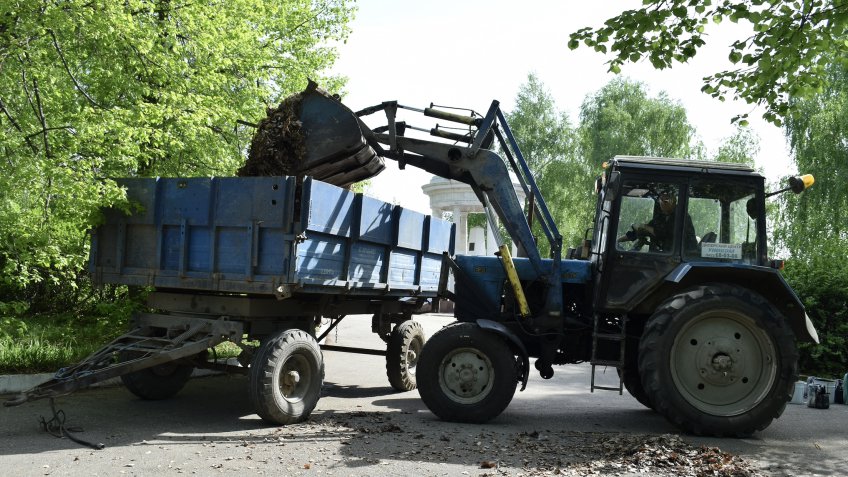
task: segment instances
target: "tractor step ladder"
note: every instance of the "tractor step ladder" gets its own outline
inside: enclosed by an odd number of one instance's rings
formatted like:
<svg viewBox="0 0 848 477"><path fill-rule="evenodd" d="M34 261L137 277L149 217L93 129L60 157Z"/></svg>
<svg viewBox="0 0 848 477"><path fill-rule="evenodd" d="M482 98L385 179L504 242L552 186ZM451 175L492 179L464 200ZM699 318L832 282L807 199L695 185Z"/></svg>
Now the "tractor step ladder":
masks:
<svg viewBox="0 0 848 477"><path fill-rule="evenodd" d="M622 376L624 372L625 358L626 328L627 316L622 317L614 332L609 332L606 330L601 331L601 323L602 319L596 315L594 319L591 364L591 379L590 392L594 392L595 389L616 391L623 395L623 383ZM605 367L616 367L619 381L618 387L595 385L596 369L598 366ZM599 356L599 342L608 342L619 343L619 351L617 359L611 359Z"/></svg>

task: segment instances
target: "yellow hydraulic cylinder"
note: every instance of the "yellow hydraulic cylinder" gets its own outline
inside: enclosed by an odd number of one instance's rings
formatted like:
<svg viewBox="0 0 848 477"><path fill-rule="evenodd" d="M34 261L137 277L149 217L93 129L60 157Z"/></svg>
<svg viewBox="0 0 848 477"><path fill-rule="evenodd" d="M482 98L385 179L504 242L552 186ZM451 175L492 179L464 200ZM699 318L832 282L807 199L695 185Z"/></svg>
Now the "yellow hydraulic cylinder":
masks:
<svg viewBox="0 0 848 477"><path fill-rule="evenodd" d="M504 244L499 245L500 258L502 262L509 282L514 292L515 297L519 307L519 313L521 317L526 318L530 316L530 309L519 280L508 246Z"/></svg>

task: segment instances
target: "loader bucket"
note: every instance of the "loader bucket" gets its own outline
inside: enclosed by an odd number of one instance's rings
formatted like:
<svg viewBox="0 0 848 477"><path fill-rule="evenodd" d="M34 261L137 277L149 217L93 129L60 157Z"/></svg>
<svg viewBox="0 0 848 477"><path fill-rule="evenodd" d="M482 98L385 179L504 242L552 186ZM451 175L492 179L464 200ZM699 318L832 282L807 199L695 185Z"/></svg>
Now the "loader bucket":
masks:
<svg viewBox="0 0 848 477"><path fill-rule="evenodd" d="M304 91L285 99L279 107L268 111L268 117L262 120L251 144L249 159L239 172L239 176L272 175L310 175L317 179L342 187L378 175L384 168L384 161L366 142L360 129L358 120L354 113L337 99L310 82Z"/></svg>

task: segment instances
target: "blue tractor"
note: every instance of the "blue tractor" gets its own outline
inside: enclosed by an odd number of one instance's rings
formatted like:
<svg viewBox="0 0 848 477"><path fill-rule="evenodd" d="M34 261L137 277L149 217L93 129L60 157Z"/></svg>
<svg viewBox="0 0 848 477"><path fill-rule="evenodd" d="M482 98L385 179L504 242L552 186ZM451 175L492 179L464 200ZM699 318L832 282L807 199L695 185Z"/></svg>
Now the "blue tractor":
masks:
<svg viewBox="0 0 848 477"><path fill-rule="evenodd" d="M354 113L334 98L312 85L303 94L303 125L309 150L334 140L322 127L355 118L364 142L379 156L472 186L491 221L499 220L521 255L513 258L507 245L500 242L497 256L445 256L443 266L452 272L452 287L443 272L441 295L454 301L456 322L440 330L424 344L416 369L419 393L430 410L444 420L477 423L487 422L505 410L518 387L523 390L534 367L543 379L552 378L554 365L590 362L592 389L627 390L639 401L686 431L700 435L744 436L765 428L785 410L798 375L796 341L819 341L802 303L780 274L781 263L768 258L765 202L768 196L789 190L799 194L813 183L812 175L793 177L786 189L767 194L763 175L744 165L676 159L618 156L609 161L596 181L596 211L591 234L578 249L563 250L560 234L496 100L485 114L459 114L436 108L412 108L391 101ZM407 132L417 128L396 119L400 108L461 125L462 131L440 127L422 130L440 139L408 137ZM618 387L595 386L596 367L615 367L620 378ZM543 259L531 230L533 219L539 224L552 253ZM371 129L362 118L381 111L386 113L387 125ZM510 173L514 174L529 199L526 207L517 198Z"/></svg>

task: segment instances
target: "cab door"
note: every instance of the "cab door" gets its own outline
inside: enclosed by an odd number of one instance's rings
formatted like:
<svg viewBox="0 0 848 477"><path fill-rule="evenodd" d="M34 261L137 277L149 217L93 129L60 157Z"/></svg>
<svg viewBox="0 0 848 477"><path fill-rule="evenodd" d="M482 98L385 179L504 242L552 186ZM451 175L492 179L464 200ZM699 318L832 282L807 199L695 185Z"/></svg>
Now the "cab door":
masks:
<svg viewBox="0 0 848 477"><path fill-rule="evenodd" d="M664 279L681 261L680 246L685 212L684 181L672 179L663 180L645 177L624 180L611 206L604 246L600 251L596 279L596 308L600 311L626 312L632 309L650 293L663 283ZM674 208L668 209L667 197L674 197Z"/></svg>

